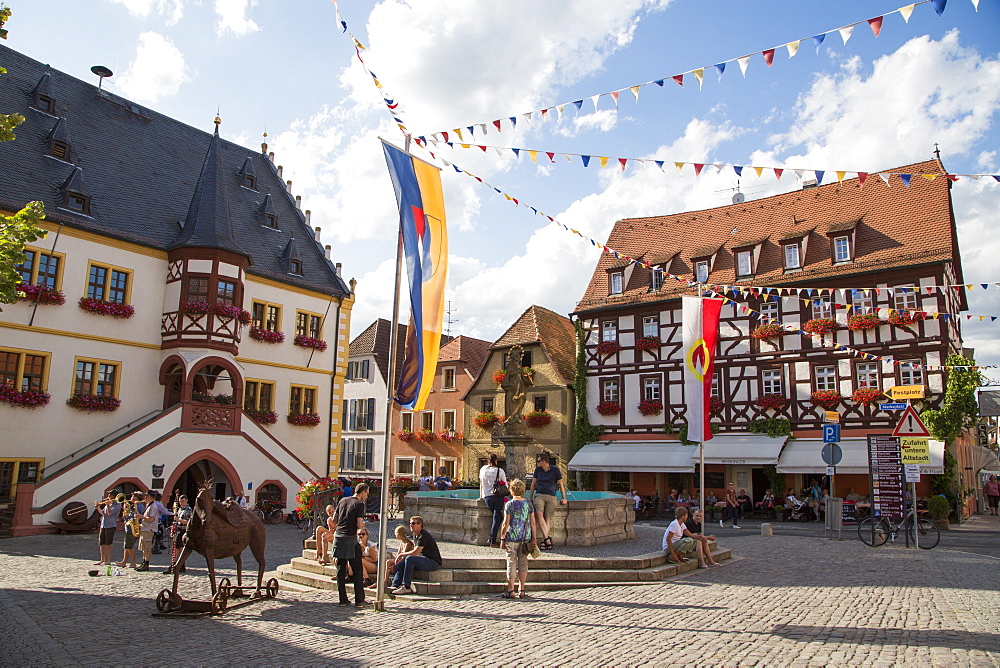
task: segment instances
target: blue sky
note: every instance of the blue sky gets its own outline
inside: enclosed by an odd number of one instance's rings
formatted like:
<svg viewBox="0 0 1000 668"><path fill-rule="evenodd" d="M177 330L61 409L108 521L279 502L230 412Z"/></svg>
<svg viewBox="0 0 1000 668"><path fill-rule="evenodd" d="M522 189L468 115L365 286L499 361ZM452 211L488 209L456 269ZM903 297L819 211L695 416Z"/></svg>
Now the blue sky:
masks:
<svg viewBox="0 0 1000 668"><path fill-rule="evenodd" d="M364 56L416 135L492 121L753 54L745 79L731 62L721 82L708 70L702 91L688 74L684 90L672 83L641 88L638 104L626 90L617 107L605 96L596 112L589 100L561 118L491 133L475 142L581 154L874 172L931 157L934 143L940 143L945 166L954 173L1000 173L997 124L1000 107L1000 0L981 0L978 13L970 0L950 0L941 18L926 4L916 6L907 24L898 13L886 15L880 37L861 24L845 46L837 33L828 35L819 54L806 40L793 59L780 47L769 69L758 52L898 9L905 3L868 0L785 2L702 0L535 1L439 0L343 0L340 9L350 28L369 49ZM109 90L207 131L219 107L224 137L258 149L265 126L270 147L349 277L359 279L354 332L359 332L376 316L389 316L396 218L394 198L377 137L401 138L367 75L361 70L329 0L91 0L83 13L77 0L6 0L13 10L8 46L85 80L94 80L89 67L101 63L116 71ZM452 331L493 340L532 302L568 314L582 294L597 257L592 246L460 174L444 171L452 259L449 295L458 322ZM676 175L642 167L587 169L558 157L556 165L471 150L434 151L519 199L602 241L621 217L662 214L728 204L736 183L732 172ZM1000 184L963 180L953 188L966 276L971 283L1000 281L992 260L1000 250L993 220L1000 209ZM996 325L967 324L966 337L982 363L1000 363ZM743 179L748 198L760 197L799 187L794 178ZM972 293L970 313L1000 314L999 290Z"/></svg>

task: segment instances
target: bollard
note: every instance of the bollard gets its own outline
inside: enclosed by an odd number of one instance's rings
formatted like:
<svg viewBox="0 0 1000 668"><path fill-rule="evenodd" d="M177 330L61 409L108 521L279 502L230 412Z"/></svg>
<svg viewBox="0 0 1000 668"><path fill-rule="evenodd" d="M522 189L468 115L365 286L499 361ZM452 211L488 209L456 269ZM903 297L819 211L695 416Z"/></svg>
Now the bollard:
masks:
<svg viewBox="0 0 1000 668"><path fill-rule="evenodd" d="M762 536L769 537L773 536L773 527L771 523L762 523L760 526Z"/></svg>

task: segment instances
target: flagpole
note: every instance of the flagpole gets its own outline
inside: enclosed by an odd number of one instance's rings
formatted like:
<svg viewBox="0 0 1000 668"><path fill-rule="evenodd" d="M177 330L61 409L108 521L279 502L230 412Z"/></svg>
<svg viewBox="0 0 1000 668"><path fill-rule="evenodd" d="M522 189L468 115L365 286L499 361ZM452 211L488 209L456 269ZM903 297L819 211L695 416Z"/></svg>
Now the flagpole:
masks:
<svg viewBox="0 0 1000 668"><path fill-rule="evenodd" d="M387 561L388 511L390 500L391 453L390 453L392 413L395 390L395 384L397 349L400 287L403 258L403 233L401 220L399 227L397 242L393 308L389 341L389 356L386 383L387 390L384 434L382 484L380 510L378 557L379 570L376 574L378 580L376 600L374 609L384 611L385 591L385 569ZM407 148L409 148L409 137L407 137Z"/></svg>

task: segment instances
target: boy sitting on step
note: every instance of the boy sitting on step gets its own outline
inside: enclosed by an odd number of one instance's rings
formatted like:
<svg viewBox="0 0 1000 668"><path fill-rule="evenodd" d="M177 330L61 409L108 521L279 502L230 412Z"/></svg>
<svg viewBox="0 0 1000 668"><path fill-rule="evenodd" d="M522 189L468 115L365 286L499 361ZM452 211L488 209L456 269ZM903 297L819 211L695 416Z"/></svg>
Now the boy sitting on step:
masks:
<svg viewBox="0 0 1000 668"><path fill-rule="evenodd" d="M675 563L679 563L688 561L687 555L693 552L697 554L700 568L707 568L701 541L693 537L685 525L689 512L686 507L677 507L675 511L675 519L668 527L664 535L662 545L663 550L669 553L669 560Z"/></svg>

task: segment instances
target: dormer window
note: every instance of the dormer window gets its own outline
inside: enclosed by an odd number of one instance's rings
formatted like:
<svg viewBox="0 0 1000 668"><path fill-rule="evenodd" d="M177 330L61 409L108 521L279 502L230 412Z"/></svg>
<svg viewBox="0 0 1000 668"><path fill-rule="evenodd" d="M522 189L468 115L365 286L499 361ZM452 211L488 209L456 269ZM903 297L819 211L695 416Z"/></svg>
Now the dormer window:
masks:
<svg viewBox="0 0 1000 668"><path fill-rule="evenodd" d="M50 141L49 155L68 162L70 150L69 144L63 141L55 140Z"/></svg>
<svg viewBox="0 0 1000 668"><path fill-rule="evenodd" d="M274 229L278 229L277 215L271 214L265 214L264 218L264 222L265 226Z"/></svg>
<svg viewBox="0 0 1000 668"><path fill-rule="evenodd" d="M609 292L611 295L622 294L623 290L623 280L624 276L622 271L615 271L610 274L610 285Z"/></svg>
<svg viewBox="0 0 1000 668"><path fill-rule="evenodd" d="M695 262L695 280L700 283L704 283L707 282L709 275L709 260L702 260Z"/></svg>
<svg viewBox="0 0 1000 668"><path fill-rule="evenodd" d="M46 113L55 115L55 100L46 95L36 94L34 100L33 107Z"/></svg>
<svg viewBox="0 0 1000 668"><path fill-rule="evenodd" d="M89 214L89 198L79 193L67 193L65 204L64 203L65 208L85 214Z"/></svg>
<svg viewBox="0 0 1000 668"><path fill-rule="evenodd" d="M784 267L786 270L795 269L799 269L802 267L801 258L801 249L799 243L788 243L783 246L784 263Z"/></svg>
<svg viewBox="0 0 1000 668"><path fill-rule="evenodd" d="M243 184L246 187L250 189L256 189L256 179L255 175L251 174L245 174Z"/></svg>
<svg viewBox="0 0 1000 668"><path fill-rule="evenodd" d="M736 252L736 277L744 277L752 275L752 254L751 250L741 250Z"/></svg>
<svg viewBox="0 0 1000 668"><path fill-rule="evenodd" d="M656 267L651 271L650 282L650 292L658 292L663 286L665 278L664 267Z"/></svg>
<svg viewBox="0 0 1000 668"><path fill-rule="evenodd" d="M833 261L836 263L849 262L853 259L851 251L851 238L847 235L833 237Z"/></svg>
<svg viewBox="0 0 1000 668"><path fill-rule="evenodd" d="M31 104L32 107L48 114L55 115L56 109L56 104L51 92L51 75L47 67L46 70L36 84L32 91Z"/></svg>
<svg viewBox="0 0 1000 668"><path fill-rule="evenodd" d="M302 261L293 259L289 263L289 273L297 275L302 275Z"/></svg>

